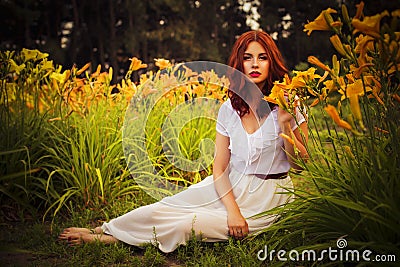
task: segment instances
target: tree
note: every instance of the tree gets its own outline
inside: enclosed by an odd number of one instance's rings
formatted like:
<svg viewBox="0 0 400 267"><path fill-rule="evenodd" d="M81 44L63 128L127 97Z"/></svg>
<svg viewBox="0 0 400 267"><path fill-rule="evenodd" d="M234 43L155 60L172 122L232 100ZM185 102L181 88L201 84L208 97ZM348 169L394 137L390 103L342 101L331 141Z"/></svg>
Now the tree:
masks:
<svg viewBox="0 0 400 267"><path fill-rule="evenodd" d="M273 35L282 51L290 69L313 53L323 60L330 60L331 45L323 35L312 35L308 37L303 31L304 24L316 17L321 10L331 7L340 11L339 4L346 3L352 13L357 0L328 0L324 1L298 0L271 0L267 1L247 0L217 0L213 1L197 0L153 0L149 1L137 0L18 0L12 1L0 0L0 14L3 20L1 49L35 48L48 53L57 62L69 69L73 64L81 66L91 61L93 69L100 63L104 68L113 67L116 81L122 76L129 65L129 58L135 56L148 63L152 63L154 58L164 57L178 61L209 60L225 63L236 37L251 28L246 24L247 15L242 5L250 3L257 7L261 17L259 21L261 28ZM396 9L396 1L366 0L367 7L376 11L374 3L379 3L378 9Z"/></svg>

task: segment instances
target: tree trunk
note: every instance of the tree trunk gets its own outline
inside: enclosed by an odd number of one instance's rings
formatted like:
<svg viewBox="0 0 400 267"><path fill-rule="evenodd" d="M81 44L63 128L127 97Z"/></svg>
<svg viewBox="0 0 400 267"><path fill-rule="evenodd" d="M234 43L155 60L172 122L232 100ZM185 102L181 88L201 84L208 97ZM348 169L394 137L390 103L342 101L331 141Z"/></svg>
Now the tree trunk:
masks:
<svg viewBox="0 0 400 267"><path fill-rule="evenodd" d="M110 47L110 52L109 50L110 58L110 63L113 68L113 79L116 77L119 72L119 66L117 60L117 56L116 35L116 30L115 25L116 23L114 6L114 2L113 0L109 0L109 10L110 20L109 24L110 30L110 43L109 41Z"/></svg>
<svg viewBox="0 0 400 267"><path fill-rule="evenodd" d="M97 43L95 44L98 51L99 58L97 59L101 62L97 62L103 66L105 65L105 58L104 39L104 35L102 30L98 30L97 33ZM103 28L101 23L102 19L101 13L102 7L100 4L99 0L97 0L95 1L96 19L96 29L101 29ZM93 68L97 68L97 66L92 66Z"/></svg>
<svg viewBox="0 0 400 267"><path fill-rule="evenodd" d="M73 14L73 23L74 21L72 32L71 45L69 51L70 49L70 57L72 62L70 63L74 64L76 63L78 48L78 44L80 36L80 26L79 13L78 6L76 0L72 0Z"/></svg>

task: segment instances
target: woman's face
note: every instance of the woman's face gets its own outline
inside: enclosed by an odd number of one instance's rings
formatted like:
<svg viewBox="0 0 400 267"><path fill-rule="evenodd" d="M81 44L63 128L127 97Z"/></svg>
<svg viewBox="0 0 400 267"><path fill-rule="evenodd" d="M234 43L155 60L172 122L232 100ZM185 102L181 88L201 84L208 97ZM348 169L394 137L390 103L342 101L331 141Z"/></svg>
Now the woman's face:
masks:
<svg viewBox="0 0 400 267"><path fill-rule="evenodd" d="M259 88L262 88L264 85L268 76L269 70L269 60L268 62L266 51L261 44L255 41L249 42L249 44L244 54L243 66L244 72Z"/></svg>

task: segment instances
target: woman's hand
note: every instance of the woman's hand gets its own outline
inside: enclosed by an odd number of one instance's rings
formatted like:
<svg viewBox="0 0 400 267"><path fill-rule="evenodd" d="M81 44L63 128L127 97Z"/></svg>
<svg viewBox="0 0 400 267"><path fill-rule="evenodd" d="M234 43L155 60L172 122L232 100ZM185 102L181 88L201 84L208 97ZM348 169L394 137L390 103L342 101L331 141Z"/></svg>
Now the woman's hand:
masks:
<svg viewBox="0 0 400 267"><path fill-rule="evenodd" d="M288 124L288 122L289 124L292 118L293 120L293 115L292 115L288 112L281 108L278 108L278 122L282 129L283 127L283 126Z"/></svg>
<svg viewBox="0 0 400 267"><path fill-rule="evenodd" d="M247 236L249 232L248 224L246 220L242 215L239 210L239 212L232 212L228 213L228 217L227 220L229 231L229 235L232 236L237 239L241 239Z"/></svg>

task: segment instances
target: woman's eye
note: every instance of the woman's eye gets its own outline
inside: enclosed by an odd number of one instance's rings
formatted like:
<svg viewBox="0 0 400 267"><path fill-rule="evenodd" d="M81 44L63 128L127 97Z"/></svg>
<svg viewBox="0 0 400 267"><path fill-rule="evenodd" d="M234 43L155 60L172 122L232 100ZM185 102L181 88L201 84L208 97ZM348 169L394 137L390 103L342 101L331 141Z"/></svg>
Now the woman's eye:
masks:
<svg viewBox="0 0 400 267"><path fill-rule="evenodd" d="M244 60L249 61L247 60L251 60L251 56L244 56Z"/></svg>
<svg viewBox="0 0 400 267"><path fill-rule="evenodd" d="M259 59L262 60L267 60L267 56L260 56Z"/></svg>

